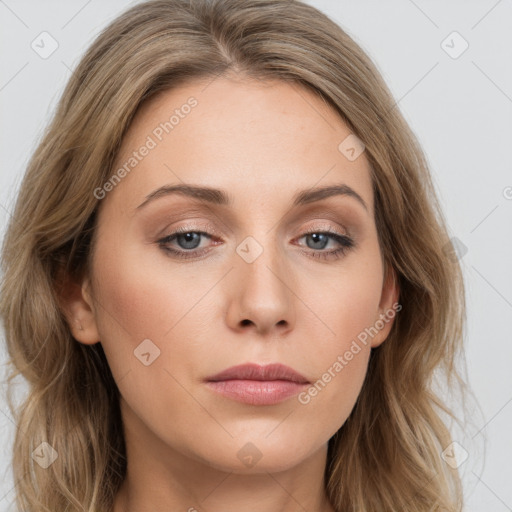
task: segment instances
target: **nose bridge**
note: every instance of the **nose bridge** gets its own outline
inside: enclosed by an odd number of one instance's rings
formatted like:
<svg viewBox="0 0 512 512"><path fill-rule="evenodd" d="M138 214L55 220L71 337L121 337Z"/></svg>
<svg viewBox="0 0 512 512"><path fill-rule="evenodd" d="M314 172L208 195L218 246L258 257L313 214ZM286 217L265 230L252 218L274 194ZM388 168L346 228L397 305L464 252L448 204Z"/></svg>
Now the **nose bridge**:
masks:
<svg viewBox="0 0 512 512"><path fill-rule="evenodd" d="M282 249L277 242L274 230L247 236L236 248L236 258L235 271L233 277L235 281L235 289L231 296L230 319L233 324L252 322L258 330L267 330L279 325L286 325L291 328L295 318L294 313L293 295L289 283L292 278L290 270L286 263Z"/></svg>

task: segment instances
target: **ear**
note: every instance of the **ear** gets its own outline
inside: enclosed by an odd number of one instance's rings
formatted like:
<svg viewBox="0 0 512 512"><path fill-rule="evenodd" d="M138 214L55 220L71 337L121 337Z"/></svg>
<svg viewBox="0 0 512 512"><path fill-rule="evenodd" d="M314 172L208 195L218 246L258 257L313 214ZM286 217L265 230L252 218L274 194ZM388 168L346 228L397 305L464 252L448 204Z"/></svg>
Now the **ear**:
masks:
<svg viewBox="0 0 512 512"><path fill-rule="evenodd" d="M402 308L402 305L398 304L399 294L399 288L395 270L389 263L386 267L381 296L381 300L379 304L379 315L375 320L374 326L378 331L376 335L372 338L371 347L375 348L381 345L387 338L392 327L395 317Z"/></svg>
<svg viewBox="0 0 512 512"><path fill-rule="evenodd" d="M58 275L56 289L61 310L66 318L72 334L75 339L84 344L91 345L100 341L100 338L96 323L95 311L91 293L91 286L89 277L87 276L80 278L72 277L61 269Z"/></svg>

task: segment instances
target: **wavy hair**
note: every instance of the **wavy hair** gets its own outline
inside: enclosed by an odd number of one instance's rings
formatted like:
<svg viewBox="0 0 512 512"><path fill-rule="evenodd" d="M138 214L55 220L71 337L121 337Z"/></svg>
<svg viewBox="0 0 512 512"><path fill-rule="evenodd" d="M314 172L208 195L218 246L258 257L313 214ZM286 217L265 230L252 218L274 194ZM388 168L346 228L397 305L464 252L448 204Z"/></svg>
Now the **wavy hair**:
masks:
<svg viewBox="0 0 512 512"><path fill-rule="evenodd" d="M466 311L464 283L424 154L374 63L343 29L314 7L294 0L150 0L126 10L99 34L73 72L48 126L28 164L3 244L0 312L4 326L9 360L9 406L17 426L12 455L17 507L26 512L108 512L125 474L127 464L118 391L100 343L90 346L76 342L59 306L59 275L82 276L89 271L99 202L93 192L109 179L120 144L139 106L156 93L195 79L215 77L232 71L251 78L281 80L310 90L331 107L366 146L365 154L371 166L377 233L387 271L393 267L399 282L401 309L385 342L371 351L368 372L358 399L347 421L329 441L325 478L326 493L338 512L431 511L461 511L463 498L460 474L446 464L440 454L452 441L447 421L457 417L434 389L435 375L443 375L449 384L465 385L456 368L457 354L462 352ZM12 380L21 374L30 387L22 404L12 404ZM53 449L59 456L46 469L34 463L34 452Z"/></svg>

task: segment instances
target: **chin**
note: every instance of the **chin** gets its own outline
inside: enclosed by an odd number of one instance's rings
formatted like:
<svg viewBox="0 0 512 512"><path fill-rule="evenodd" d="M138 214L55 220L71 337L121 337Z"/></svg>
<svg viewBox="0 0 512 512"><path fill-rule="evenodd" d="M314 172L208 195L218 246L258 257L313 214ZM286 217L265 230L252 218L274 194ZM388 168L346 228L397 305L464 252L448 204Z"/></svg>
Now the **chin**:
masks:
<svg viewBox="0 0 512 512"><path fill-rule="evenodd" d="M195 452L207 465L221 471L238 474L261 474L279 472L288 470L302 463L319 451L327 447L327 441L303 437L296 433L287 432L280 435L276 432L269 435L267 430L266 434L256 435L248 435L226 439L222 442L216 442L210 437L208 445L202 447L201 453Z"/></svg>

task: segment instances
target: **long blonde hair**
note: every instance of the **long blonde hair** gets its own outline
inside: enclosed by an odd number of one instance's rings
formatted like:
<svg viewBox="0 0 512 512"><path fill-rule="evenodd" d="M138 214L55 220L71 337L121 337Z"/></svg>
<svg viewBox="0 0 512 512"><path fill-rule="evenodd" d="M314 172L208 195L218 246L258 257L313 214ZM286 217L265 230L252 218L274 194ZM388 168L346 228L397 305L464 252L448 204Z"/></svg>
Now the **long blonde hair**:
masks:
<svg viewBox="0 0 512 512"><path fill-rule="evenodd" d="M73 73L50 124L29 163L4 241L0 311L4 324L11 371L7 383L22 374L30 390L20 407L8 401L17 426L13 448L13 465L17 506L26 512L108 512L126 472L126 457L119 406L119 393L100 343L90 346L75 341L59 307L57 279L60 269L77 276L89 271L98 202L93 191L109 180L120 143L139 106L155 93L196 78L214 77L231 70L260 79L278 79L307 88L332 107L366 147L365 154L371 165L377 230L384 261L396 271L402 306L387 340L371 353L367 377L352 413L329 443L325 474L327 495L337 511L460 511L463 499L459 471L447 466L440 454L452 441L444 416L456 417L433 390L433 375L441 371L450 383L462 382L454 364L462 346L465 315L465 295L461 268L454 253L425 157L374 64L351 37L319 10L297 0L153 0L135 6L118 17L98 36ZM59 455L46 469L34 463L33 451Z"/></svg>

